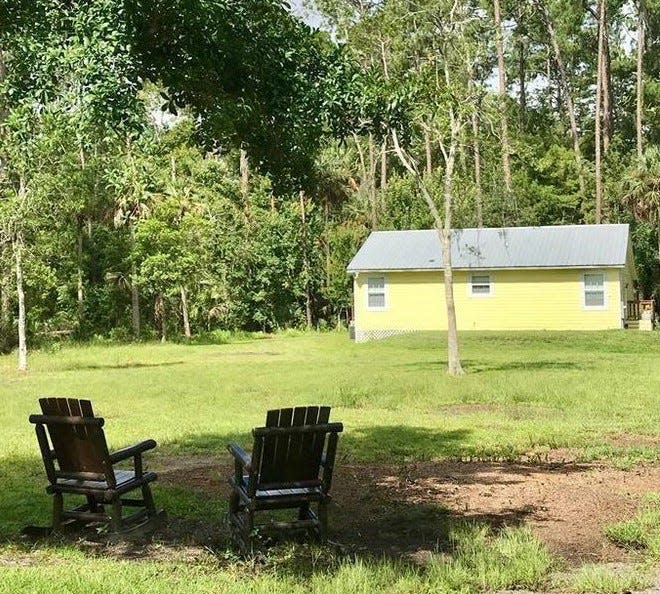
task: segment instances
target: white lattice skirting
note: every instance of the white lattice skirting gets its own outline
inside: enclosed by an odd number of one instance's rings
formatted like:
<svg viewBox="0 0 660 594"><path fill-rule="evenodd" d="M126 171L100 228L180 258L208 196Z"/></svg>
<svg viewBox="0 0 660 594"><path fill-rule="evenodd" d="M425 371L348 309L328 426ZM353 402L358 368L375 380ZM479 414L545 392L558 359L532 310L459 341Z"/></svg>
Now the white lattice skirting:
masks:
<svg viewBox="0 0 660 594"><path fill-rule="evenodd" d="M357 328L355 330L355 342L358 343L374 340L379 340L388 338L393 336L407 334L414 332L414 330L402 329L380 329L364 330Z"/></svg>

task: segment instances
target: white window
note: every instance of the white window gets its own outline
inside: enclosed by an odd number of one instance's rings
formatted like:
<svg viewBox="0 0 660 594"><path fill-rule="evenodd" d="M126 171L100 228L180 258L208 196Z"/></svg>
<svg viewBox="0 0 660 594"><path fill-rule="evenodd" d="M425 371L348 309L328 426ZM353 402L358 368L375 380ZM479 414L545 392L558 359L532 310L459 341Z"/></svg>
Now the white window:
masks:
<svg viewBox="0 0 660 594"><path fill-rule="evenodd" d="M493 290L491 278L489 274L473 274L470 278L470 296L488 296L492 295Z"/></svg>
<svg viewBox="0 0 660 594"><path fill-rule="evenodd" d="M376 277L367 277L367 309L374 310L381 310L386 308L386 301L385 276L380 276Z"/></svg>
<svg viewBox="0 0 660 594"><path fill-rule="evenodd" d="M601 273L584 273L584 299L583 303L585 308L592 308L601 309L605 308L605 275Z"/></svg>

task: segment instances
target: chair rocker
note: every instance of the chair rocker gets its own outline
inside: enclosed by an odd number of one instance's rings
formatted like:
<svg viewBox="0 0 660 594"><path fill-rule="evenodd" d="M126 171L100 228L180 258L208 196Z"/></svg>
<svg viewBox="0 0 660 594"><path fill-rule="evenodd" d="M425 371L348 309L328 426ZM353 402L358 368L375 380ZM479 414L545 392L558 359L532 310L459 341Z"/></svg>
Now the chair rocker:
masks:
<svg viewBox="0 0 660 594"><path fill-rule="evenodd" d="M235 474L229 481L232 488L229 504L229 523L233 540L243 553L252 551L254 534L276 529L306 530L317 535L323 543L327 537L327 507L331 499L329 495L339 432L343 431L342 423L329 423L330 407L311 406L272 410L267 413L266 426L253 429L254 443L251 457L236 444L229 444L228 449L235 461ZM255 515L259 510L298 509L297 519L289 521L273 521L255 526ZM317 513L311 509L311 504L317 504Z"/></svg>
<svg viewBox="0 0 660 594"><path fill-rule="evenodd" d="M143 471L142 454L156 447L155 440L148 440L109 454L103 429L104 419L94 415L90 401L64 398L43 398L39 401L43 415L30 415L29 420L34 425L49 484L45 491L54 496L52 530L59 530L75 521L83 525L90 523L109 523L110 531L115 533L141 525L156 517L162 517L163 513L156 510L149 483L156 480L157 474ZM64 509L64 494L86 496L87 503L68 510ZM133 470L115 470L114 465L129 458L133 458ZM127 493L140 489L142 499L131 499L124 497ZM124 506L140 508L128 517L122 516Z"/></svg>

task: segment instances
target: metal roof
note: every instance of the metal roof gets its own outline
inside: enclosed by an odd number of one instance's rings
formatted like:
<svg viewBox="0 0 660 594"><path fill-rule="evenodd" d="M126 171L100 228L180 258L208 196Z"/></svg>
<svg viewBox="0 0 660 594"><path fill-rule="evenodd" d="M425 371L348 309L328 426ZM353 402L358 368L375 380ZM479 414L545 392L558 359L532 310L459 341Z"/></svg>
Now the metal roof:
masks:
<svg viewBox="0 0 660 594"><path fill-rule="evenodd" d="M558 268L607 267L624 267L626 260L629 232L628 224L597 225L455 229L452 233L452 267L456 269ZM443 268L439 236L436 230L410 230L406 231L384 231L372 232L348 266L348 272L372 270L434 270Z"/></svg>

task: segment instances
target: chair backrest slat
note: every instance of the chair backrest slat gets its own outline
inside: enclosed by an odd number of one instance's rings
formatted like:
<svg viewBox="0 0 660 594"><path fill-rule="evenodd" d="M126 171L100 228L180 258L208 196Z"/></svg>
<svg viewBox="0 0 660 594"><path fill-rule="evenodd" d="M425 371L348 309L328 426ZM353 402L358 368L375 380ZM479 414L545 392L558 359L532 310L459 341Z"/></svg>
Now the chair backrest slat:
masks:
<svg viewBox="0 0 660 594"><path fill-rule="evenodd" d="M78 473L81 477L93 475L105 476L110 486L114 486L114 475L103 430L101 425L45 423L55 454L60 476L75 477ZM72 417L95 418L90 400L84 400L61 398L43 398L39 400L43 415L57 417Z"/></svg>
<svg viewBox="0 0 660 594"><path fill-rule="evenodd" d="M254 470L257 485L306 484L319 483L320 465L328 433L333 430L341 429L341 425L328 426L330 407L322 407L310 406L272 410L267 413L265 428L255 430L255 443L254 452L261 452L259 461L253 458L253 463L257 466ZM277 429L271 433L267 429Z"/></svg>

